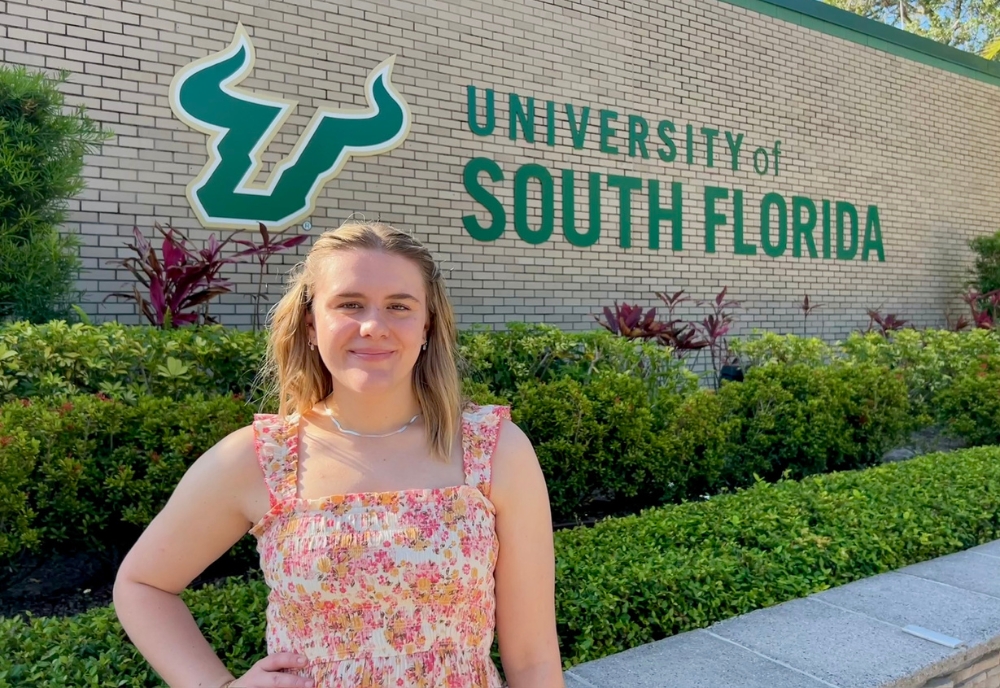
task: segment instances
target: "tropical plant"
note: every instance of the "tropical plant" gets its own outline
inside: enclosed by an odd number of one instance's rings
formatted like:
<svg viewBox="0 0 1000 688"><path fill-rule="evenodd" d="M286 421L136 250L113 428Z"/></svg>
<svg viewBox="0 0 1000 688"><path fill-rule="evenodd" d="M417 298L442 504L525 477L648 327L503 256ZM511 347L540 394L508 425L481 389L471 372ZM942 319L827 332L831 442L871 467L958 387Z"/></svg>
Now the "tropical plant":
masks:
<svg viewBox="0 0 1000 688"><path fill-rule="evenodd" d="M274 255L284 250L293 248L303 243L308 239L308 235L303 234L279 241L273 241L270 234L263 223L259 223L259 231L263 241L259 244L246 240L234 240L235 244L248 247L244 251L237 253L235 258L250 257L255 258L260 267L257 284L257 291L254 297L254 309L253 330L256 331L262 327L262 319L260 313L260 303L268 298L263 292L264 279L267 261Z"/></svg>
<svg viewBox="0 0 1000 688"><path fill-rule="evenodd" d="M271 256L306 241L306 234L274 243L264 225L259 226L264 241L259 245L251 241L235 239L236 230L220 241L213 232L201 250L193 249L187 236L179 230L169 226L165 229L157 223L153 226L164 238L159 256L151 242L145 238L137 226L133 230L135 241L127 245L137 256L111 262L126 268L147 291L144 295L135 284L130 292L115 292L105 297L130 300L135 302L140 312L150 323L165 329L180 325L209 324L217 322L208 314L208 305L211 300L231 291L231 283L220 276L221 270L227 265L255 258L261 266L261 277L255 302L259 307L265 265ZM231 243L248 247L227 257L222 251ZM255 329L259 321L259 313L254 319Z"/></svg>

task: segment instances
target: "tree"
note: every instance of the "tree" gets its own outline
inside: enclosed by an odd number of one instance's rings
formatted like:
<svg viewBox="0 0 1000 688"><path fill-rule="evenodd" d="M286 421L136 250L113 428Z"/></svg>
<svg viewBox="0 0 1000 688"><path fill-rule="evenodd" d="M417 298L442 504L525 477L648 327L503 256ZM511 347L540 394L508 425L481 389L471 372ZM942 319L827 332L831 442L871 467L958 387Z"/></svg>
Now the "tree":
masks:
<svg viewBox="0 0 1000 688"><path fill-rule="evenodd" d="M1000 55L1000 0L826 0L827 3L855 13L932 39L953 47L981 54L988 59L997 59Z"/></svg>
<svg viewBox="0 0 1000 688"><path fill-rule="evenodd" d="M81 108L66 108L59 86L68 78L66 72L55 78L20 67L0 65L0 320L21 319L38 322L67 315L74 295L74 280L79 264L75 238L58 230L65 217L66 202L84 188L82 173L85 155L94 152L110 134L85 115Z"/></svg>

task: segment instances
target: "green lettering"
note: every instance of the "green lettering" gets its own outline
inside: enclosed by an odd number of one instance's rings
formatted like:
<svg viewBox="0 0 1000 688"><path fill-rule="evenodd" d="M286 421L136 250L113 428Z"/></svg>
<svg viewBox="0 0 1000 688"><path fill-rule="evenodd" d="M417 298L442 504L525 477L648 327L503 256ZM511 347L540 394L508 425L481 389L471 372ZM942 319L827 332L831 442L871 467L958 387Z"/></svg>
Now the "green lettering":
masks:
<svg viewBox="0 0 1000 688"><path fill-rule="evenodd" d="M620 175L608 175L608 184L609 188L618 188L620 192L619 196L620 234L619 244L621 248L630 248L631 244L631 191L642 189L642 179Z"/></svg>
<svg viewBox="0 0 1000 688"><path fill-rule="evenodd" d="M629 155L635 158L637 146L641 150L642 158L649 158L649 154L646 147L646 141L649 131L649 127L648 123L643 117L635 115L629 115Z"/></svg>
<svg viewBox="0 0 1000 688"><path fill-rule="evenodd" d="M572 104L566 104L565 107L570 128L572 141L575 149L584 149L585 133L588 125L590 108L589 106L584 106L581 111L579 123L575 116L575 110Z"/></svg>
<svg viewBox="0 0 1000 688"><path fill-rule="evenodd" d="M734 238L735 254L740 255L756 255L757 249L756 245L744 242L744 217L743 194L743 190L734 190Z"/></svg>
<svg viewBox="0 0 1000 688"><path fill-rule="evenodd" d="M755 171L760 175L766 174L769 169L770 163L767 149L760 147L754 152L753 160ZM761 156L763 157L763 163L760 162Z"/></svg>
<svg viewBox="0 0 1000 688"><path fill-rule="evenodd" d="M878 210L877 206L872 205L868 206L866 221L866 231L863 249L862 261L867 261L870 250L875 249L878 256L879 262L885 262L885 257Z"/></svg>
<svg viewBox="0 0 1000 688"><path fill-rule="evenodd" d="M838 201L836 204L837 224L837 260L851 260L856 256L858 245L858 217L856 209L850 203ZM850 246L845 246L845 231L844 220L845 214L850 220Z"/></svg>
<svg viewBox="0 0 1000 688"><path fill-rule="evenodd" d="M581 248L591 246L598 241L600 233L600 188L601 178L599 173L590 173L590 218L589 231L585 233L578 232L575 225L575 205L574 174L572 170L562 170L563 212L563 233L570 244Z"/></svg>
<svg viewBox="0 0 1000 688"><path fill-rule="evenodd" d="M650 180L648 184L649 194L649 249L659 250L660 246L660 225L663 220L670 220L672 227L672 251L683 251L683 225L682 184L678 182L672 182L672 204L670 208L663 208L660 204L660 188L658 180Z"/></svg>
<svg viewBox="0 0 1000 688"><path fill-rule="evenodd" d="M740 133L734 141L731 132L727 131L726 136L732 160L732 171L738 171L739 167L739 157L744 138L744 134Z"/></svg>
<svg viewBox="0 0 1000 688"><path fill-rule="evenodd" d="M672 133L676 131L675 126L671 121L663 120L658 124L658 134L661 140L668 148L670 152L665 152L662 148L658 149L658 155L663 162L669 163L675 161L677 154L677 148L675 143L671 137L667 134L667 130Z"/></svg>
<svg viewBox="0 0 1000 688"><path fill-rule="evenodd" d="M530 97L527 98L527 113L525 111L520 98L517 94L511 93L509 97L509 138L513 141L517 141L517 130L519 122L523 131L524 139L530 143L535 143L534 114L534 98Z"/></svg>
<svg viewBox="0 0 1000 688"><path fill-rule="evenodd" d="M706 142L706 161L707 167L711 168L714 167L714 148L715 138L720 134L719 130L708 128L701 128L701 133L705 136Z"/></svg>
<svg viewBox="0 0 1000 688"><path fill-rule="evenodd" d="M618 154L618 148L609 144L608 139L618 134L611 126L611 121L617 120L618 116L616 112L602 109L600 112L600 151L607 154Z"/></svg>
<svg viewBox="0 0 1000 688"><path fill-rule="evenodd" d="M550 146L554 146L556 142L556 130L555 107L555 103L552 101L548 101L546 105L547 113L547 144Z"/></svg>
<svg viewBox="0 0 1000 688"><path fill-rule="evenodd" d="M486 172L493 182L499 182L504 180L503 172L497 163L490 159L480 157L471 159L466 165L463 172L463 178L466 189L473 199L482 205L490 215L492 219L491 224L486 227L480 225L475 215L467 215L462 218L463 225L470 236L475 240L485 242L491 242L500 238L505 231L506 219L505 210L499 200L479 183L479 176L480 172Z"/></svg>
<svg viewBox="0 0 1000 688"><path fill-rule="evenodd" d="M715 205L717 200L723 200L728 198L728 189L720 187L708 186L704 188L705 208L705 249L706 253L714 253L716 249L716 229L726 224L726 217L724 213L716 212Z"/></svg>
<svg viewBox="0 0 1000 688"><path fill-rule="evenodd" d="M771 257L779 257L785 252L787 245L787 231L788 227L787 216L787 204L781 195L773 192L763 197L761 205L761 218L760 222L762 243L765 253ZM779 235L776 242L772 242L771 231L771 209L773 205L778 211L778 229Z"/></svg>
<svg viewBox="0 0 1000 688"><path fill-rule="evenodd" d="M793 201L793 257L802 257L802 240L804 239L811 258L817 258L817 253L813 233L816 225L817 215L815 204L808 197L794 196ZM807 210L807 218L803 220L801 214L802 210Z"/></svg>
<svg viewBox="0 0 1000 688"><path fill-rule="evenodd" d="M514 205L515 229L520 238L527 243L536 245L544 243L551 237L554 227L554 187L552 177L546 168L537 164L527 164L520 167L515 175L514 184ZM538 229L532 229L528 222L528 183L533 180L538 181L541 189L541 222Z"/></svg>
<svg viewBox="0 0 1000 688"><path fill-rule="evenodd" d="M830 204L830 200L823 200L822 206L823 224L823 258L827 259L831 258L831 225Z"/></svg>
<svg viewBox="0 0 1000 688"><path fill-rule="evenodd" d="M485 111L486 123L480 127L477 120L477 106L476 87L471 85L467 87L467 117L470 131L477 136L486 136L491 135L495 127L495 95L492 89L486 89L486 107Z"/></svg>
<svg viewBox="0 0 1000 688"><path fill-rule="evenodd" d="M693 126L689 123L686 127L686 142L687 146L686 155L688 165L692 165L694 162L694 147Z"/></svg>

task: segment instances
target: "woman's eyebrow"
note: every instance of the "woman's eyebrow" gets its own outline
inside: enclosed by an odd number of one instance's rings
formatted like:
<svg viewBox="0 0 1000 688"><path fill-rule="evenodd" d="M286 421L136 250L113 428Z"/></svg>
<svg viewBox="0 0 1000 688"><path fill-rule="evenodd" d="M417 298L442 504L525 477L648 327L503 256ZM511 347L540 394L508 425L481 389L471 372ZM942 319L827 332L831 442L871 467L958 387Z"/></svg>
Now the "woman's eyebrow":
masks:
<svg viewBox="0 0 1000 688"><path fill-rule="evenodd" d="M420 301L416 297L406 293L397 293L386 296L387 300L405 300ZM335 295L335 298L363 298L366 296L359 292L343 292Z"/></svg>

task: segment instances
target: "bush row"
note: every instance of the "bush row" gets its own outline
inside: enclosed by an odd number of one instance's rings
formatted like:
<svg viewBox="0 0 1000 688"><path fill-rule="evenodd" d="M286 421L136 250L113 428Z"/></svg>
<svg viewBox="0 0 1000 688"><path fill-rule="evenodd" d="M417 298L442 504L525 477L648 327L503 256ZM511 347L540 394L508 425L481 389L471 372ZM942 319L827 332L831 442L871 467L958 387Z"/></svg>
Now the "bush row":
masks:
<svg viewBox="0 0 1000 688"><path fill-rule="evenodd" d="M826 344L821 340L778 335L771 333L757 333L748 339L734 342L732 348L746 366L751 367L765 363L799 363L818 367L840 360L874 363L892 370L902 376L910 397L912 414L911 431L935 424L949 425L951 408L939 406L942 396L960 379L966 381L971 372L976 372L984 362L1000 358L1000 336L997 331L980 329L962 333L944 330L902 330L890 332L888 338L876 333L854 333L846 340L835 346Z"/></svg>
<svg viewBox="0 0 1000 688"><path fill-rule="evenodd" d="M232 397L192 398L184 403L144 396L135 405L90 395L60 401L11 402L0 408L0 527L0 561L14 559L19 553L33 551L100 551L112 554L130 545L161 508L189 465L202 453L228 433L251 422L253 409L243 401Z"/></svg>
<svg viewBox="0 0 1000 688"><path fill-rule="evenodd" d="M744 383L726 385L717 393L705 390L684 395L674 390L651 391L643 378L623 372L599 371L584 383L568 376L550 381L522 381L512 396L502 398L482 383L467 382L467 391L479 403L501 401L513 405L513 417L532 440L548 485L553 516L557 524L590 514L625 513L751 484L758 477L768 480L874 465L901 438L909 404L902 381L873 364L837 364L814 370L804 365L763 365L750 370ZM115 553L128 546L164 504L188 465L225 435L249 423L256 407L237 397L190 397L181 401L143 396L133 404L94 395L15 402L0 407L0 524L0 561L24 551L79 549Z"/></svg>
<svg viewBox="0 0 1000 688"><path fill-rule="evenodd" d="M109 323L95 326L54 321L37 326L22 322L0 327L0 402L16 399L98 393L133 401L144 395L181 399L191 394L241 394L249 398L261 396L257 375L265 353L266 334L210 326L169 330ZM663 347L620 339L603 330L585 333L569 333L547 326L514 325L507 331L464 330L459 337L464 376L501 394L512 394L523 381L568 378L585 381L597 371L608 370L636 375L653 387L693 390L698 380Z"/></svg>
<svg viewBox="0 0 1000 688"><path fill-rule="evenodd" d="M759 483L746 490L702 501L653 509L640 515L604 521L593 528L559 532L555 535L557 619L562 656L567 667L855 580L959 551L1000 537L1000 448L977 448L858 471L815 476L799 482ZM0 620L0 688L163 686L127 640L110 607L66 619L37 618ZM243 671L264 654L266 588L261 581L232 580L221 586L183 593L204 633L232 670Z"/></svg>
<svg viewBox="0 0 1000 688"><path fill-rule="evenodd" d="M266 335L214 326L165 330L108 323L96 326L55 321L36 326L23 322L0 326L0 400L101 393L114 398L134 401L144 395L182 399L191 394L241 394L249 399L261 397L256 374L262 361ZM697 376L663 347L630 341L601 330L574 334L543 325L513 324L506 331L463 330L459 336L464 377L478 389L509 399L524 382L569 379L584 383L602 371L625 373L641 379L648 390L692 394L697 388ZM768 363L801 364L816 368L835 362L874 363L902 375L911 404L910 430L949 422L948 409L939 404L941 395L982 361L1000 357L1000 336L986 329L967 332L900 330L887 335L855 333L838 345L828 345L819 340L761 332L730 344L746 370Z"/></svg>

